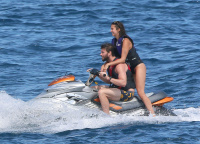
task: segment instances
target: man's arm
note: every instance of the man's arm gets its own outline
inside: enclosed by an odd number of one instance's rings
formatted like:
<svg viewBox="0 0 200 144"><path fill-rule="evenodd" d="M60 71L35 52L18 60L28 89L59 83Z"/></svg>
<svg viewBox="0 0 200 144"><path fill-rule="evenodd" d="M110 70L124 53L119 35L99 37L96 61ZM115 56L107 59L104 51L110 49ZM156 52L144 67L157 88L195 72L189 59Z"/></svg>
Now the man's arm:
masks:
<svg viewBox="0 0 200 144"><path fill-rule="evenodd" d="M104 67L106 63L105 64L101 66L101 71L99 77L100 79L106 83L110 83L110 77L107 77L109 76L105 73L107 72L103 72ZM104 76L105 75L107 76Z"/></svg>
<svg viewBox="0 0 200 144"><path fill-rule="evenodd" d="M126 73L127 69L127 65L125 64L118 64L115 69L115 71L118 75L118 79L112 78L111 78L110 82L118 86L125 87L127 83L127 77Z"/></svg>

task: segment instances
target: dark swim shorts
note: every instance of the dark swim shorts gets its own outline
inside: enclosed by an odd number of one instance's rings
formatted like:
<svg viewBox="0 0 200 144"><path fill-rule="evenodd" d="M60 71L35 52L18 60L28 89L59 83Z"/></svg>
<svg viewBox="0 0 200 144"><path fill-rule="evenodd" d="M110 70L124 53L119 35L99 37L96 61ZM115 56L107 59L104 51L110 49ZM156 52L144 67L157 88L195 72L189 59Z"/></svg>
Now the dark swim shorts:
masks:
<svg viewBox="0 0 200 144"><path fill-rule="evenodd" d="M124 101L124 102L132 100L134 96L134 93L131 91L127 91L121 90L121 96L120 101Z"/></svg>

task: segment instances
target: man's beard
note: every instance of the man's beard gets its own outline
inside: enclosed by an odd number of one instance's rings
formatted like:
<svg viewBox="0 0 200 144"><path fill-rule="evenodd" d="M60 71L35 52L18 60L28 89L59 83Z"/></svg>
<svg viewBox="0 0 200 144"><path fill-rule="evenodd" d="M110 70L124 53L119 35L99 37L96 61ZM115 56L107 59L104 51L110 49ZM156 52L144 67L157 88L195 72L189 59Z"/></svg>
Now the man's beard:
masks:
<svg viewBox="0 0 200 144"><path fill-rule="evenodd" d="M108 56L102 59L103 63L104 61L108 61Z"/></svg>

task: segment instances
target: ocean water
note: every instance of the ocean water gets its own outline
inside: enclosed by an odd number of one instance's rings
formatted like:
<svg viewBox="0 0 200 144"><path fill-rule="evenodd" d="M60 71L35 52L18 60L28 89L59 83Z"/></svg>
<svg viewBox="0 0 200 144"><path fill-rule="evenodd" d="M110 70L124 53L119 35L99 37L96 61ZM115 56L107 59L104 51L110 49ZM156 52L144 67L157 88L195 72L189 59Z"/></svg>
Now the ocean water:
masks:
<svg viewBox="0 0 200 144"><path fill-rule="evenodd" d="M190 143L195 144L200 143L200 102L199 98L200 94L200 30L200 1L196 0L166 0L158 1L142 0L138 1L118 0L114 1L108 0L99 1L95 0L68 0L40 0L30 1L20 0L16 1L12 0L1 0L0 3L0 143L49 143L131 143L138 144L143 143L164 144L175 143L186 144ZM163 90L175 100L165 105L169 109L178 115L176 117L170 116L156 116L158 117L121 115L113 117L106 116L102 112L82 107L74 107L70 105L65 105L59 108L49 104L43 105L39 103L31 103L30 100L33 99L43 91L51 81L58 77L68 74L74 74L77 80L86 81L88 77L87 68L95 68L99 69L102 64L100 53L100 45L105 42L111 42L112 36L110 32L110 24L117 20L123 22L128 35L133 38L137 51L147 67L146 92ZM98 78L99 84L103 84Z"/></svg>

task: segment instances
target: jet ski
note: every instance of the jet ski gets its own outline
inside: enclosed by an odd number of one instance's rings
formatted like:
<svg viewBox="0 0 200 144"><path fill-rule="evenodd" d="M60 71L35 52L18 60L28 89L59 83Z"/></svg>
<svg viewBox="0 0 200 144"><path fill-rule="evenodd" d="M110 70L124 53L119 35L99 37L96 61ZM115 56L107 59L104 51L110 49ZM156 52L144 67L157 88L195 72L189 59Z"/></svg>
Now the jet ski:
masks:
<svg viewBox="0 0 200 144"><path fill-rule="evenodd" d="M50 101L54 103L60 104L61 103L67 103L74 106L85 106L93 109L97 109L101 110L101 106L100 101L98 97L98 90L92 87L91 86L92 82L98 84L94 81L95 77L99 75L99 71L97 69L93 69L90 71L90 75L88 79L85 84L79 80L75 80L75 76L73 75L66 75L58 78L52 81L44 91L31 101L39 101L43 103L49 103ZM144 115L149 115L149 112L148 112L139 96L136 95L132 100L126 102L118 101L110 101L110 114L112 115L121 114ZM170 110L166 109L163 105L166 103L173 101L173 98L168 96L167 95L164 91L158 91L160 92L156 92L146 93L146 94L152 103L156 115L171 116L177 116Z"/></svg>

